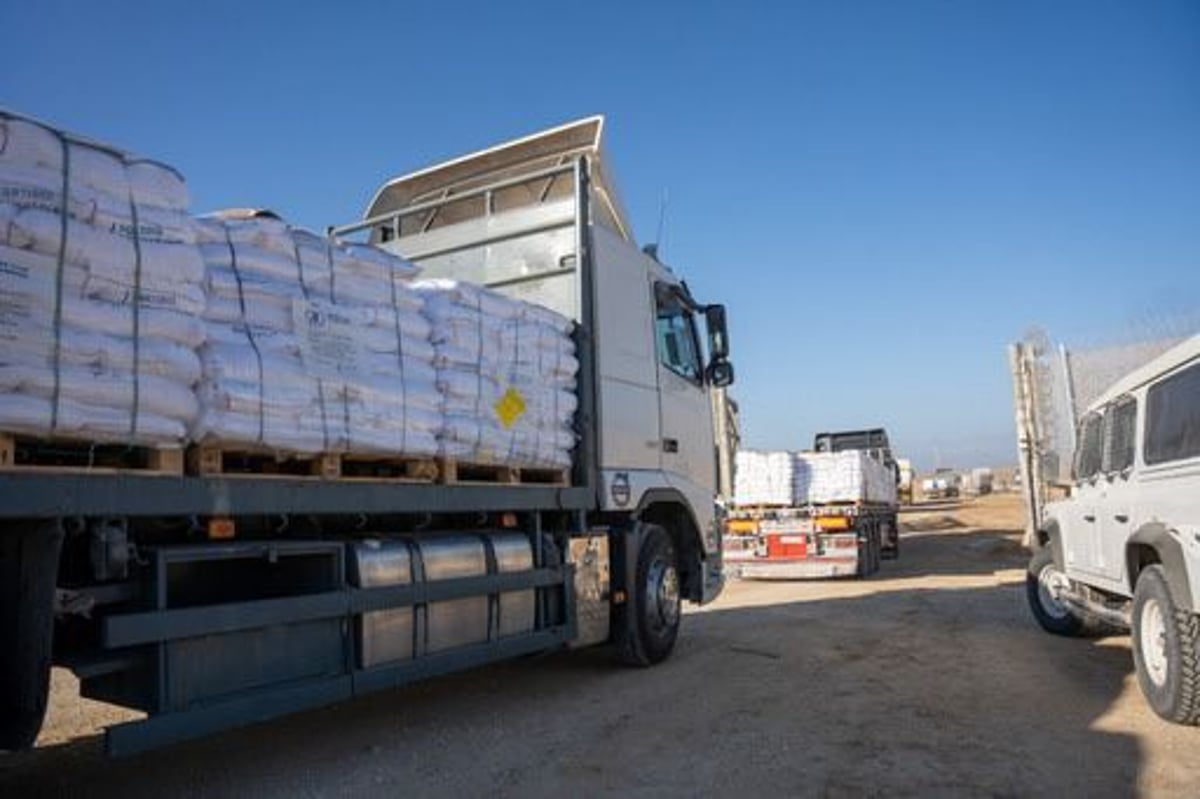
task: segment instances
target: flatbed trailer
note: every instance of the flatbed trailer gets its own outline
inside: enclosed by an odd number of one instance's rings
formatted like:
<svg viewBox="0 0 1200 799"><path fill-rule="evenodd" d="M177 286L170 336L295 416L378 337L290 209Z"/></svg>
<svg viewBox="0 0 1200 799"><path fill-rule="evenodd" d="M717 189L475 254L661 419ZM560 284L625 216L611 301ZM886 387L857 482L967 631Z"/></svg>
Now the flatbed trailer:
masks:
<svg viewBox="0 0 1200 799"><path fill-rule="evenodd" d="M723 586L709 390L732 383L722 307L697 305L679 277L635 245L600 156L601 117L593 117L390 181L378 192L363 221L330 232L339 237L361 233L422 266L428 276L465 279L552 308L574 320L578 374L573 463L562 479L525 483L509 469L471 474L458 465L450 479L363 477L323 466L298 474L149 469L29 462L18 448L0 459L0 750L32 746L45 713L51 663L74 670L84 696L144 711L147 718L108 729L107 752L127 754L520 654L611 642L623 662L647 666L669 657L680 625L680 601L709 602ZM655 341L656 323L673 320L672 335L690 335L690 377L677 375L680 341ZM702 363L695 318L708 326L708 363Z"/></svg>
<svg viewBox="0 0 1200 799"><path fill-rule="evenodd" d="M766 506L732 509L726 521L725 564L729 574L746 579L790 579L870 576L879 570L881 560L899 557L899 543L896 505L885 503L849 502L798 506Z"/></svg>

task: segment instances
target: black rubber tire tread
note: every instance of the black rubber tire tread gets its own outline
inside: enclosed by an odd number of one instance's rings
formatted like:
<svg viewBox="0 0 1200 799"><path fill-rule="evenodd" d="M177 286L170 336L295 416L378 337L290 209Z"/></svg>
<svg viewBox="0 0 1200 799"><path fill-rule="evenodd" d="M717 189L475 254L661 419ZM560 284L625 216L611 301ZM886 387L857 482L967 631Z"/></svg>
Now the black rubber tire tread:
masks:
<svg viewBox="0 0 1200 799"><path fill-rule="evenodd" d="M857 553L857 559L854 577L857 579L864 579L869 573L869 548L866 540L864 536L860 535Z"/></svg>
<svg viewBox="0 0 1200 799"><path fill-rule="evenodd" d="M1053 551L1048 547L1043 547L1033 553L1028 566L1026 578L1026 596L1031 612L1035 619L1044 630L1052 634L1068 637L1079 637L1088 634L1091 628L1087 620L1070 609L1068 615L1061 619L1047 614L1041 604L1038 589L1038 577L1044 568L1053 563Z"/></svg>
<svg viewBox="0 0 1200 799"><path fill-rule="evenodd" d="M1149 565L1140 573L1136 584L1132 613L1132 644L1135 666L1139 685L1148 702L1157 714L1168 721L1188 725L1200 725L1200 615L1176 607L1170 593L1164 570L1158 565ZM1151 597L1161 604L1166 628L1168 667L1166 682L1163 686L1154 686L1147 675L1141 656L1139 621L1143 605Z"/></svg>
<svg viewBox="0 0 1200 799"><path fill-rule="evenodd" d="M53 603L62 533L56 524L22 530L0 531L0 681L0 750L20 750L32 746L42 725L48 700L54 624Z"/></svg>
<svg viewBox="0 0 1200 799"><path fill-rule="evenodd" d="M876 522L872 527L872 536L874 548L874 573L878 573L882 569L883 553L883 542L881 525Z"/></svg>
<svg viewBox="0 0 1200 799"><path fill-rule="evenodd" d="M867 537L868 545L868 549L870 553L869 562L869 569L868 576L872 576L876 574L880 571L882 559L882 549L881 532L879 526L875 521L869 522Z"/></svg>
<svg viewBox="0 0 1200 799"><path fill-rule="evenodd" d="M656 640L644 623L646 608L645 586L650 566L655 557L661 554L673 560L678 571L678 561L674 545L668 533L659 525L647 524L640 548L636 569L636 585L627 591L627 598L618 615L615 639L617 657L623 664L641 667L652 666L667 659L673 650L680 625L678 621L664 638ZM634 615L630 625L628 615L631 611Z"/></svg>
<svg viewBox="0 0 1200 799"><path fill-rule="evenodd" d="M893 532L893 540L891 546L883 548L883 559L888 560L895 560L899 558L900 552L900 531L897 518L891 519L891 528Z"/></svg>

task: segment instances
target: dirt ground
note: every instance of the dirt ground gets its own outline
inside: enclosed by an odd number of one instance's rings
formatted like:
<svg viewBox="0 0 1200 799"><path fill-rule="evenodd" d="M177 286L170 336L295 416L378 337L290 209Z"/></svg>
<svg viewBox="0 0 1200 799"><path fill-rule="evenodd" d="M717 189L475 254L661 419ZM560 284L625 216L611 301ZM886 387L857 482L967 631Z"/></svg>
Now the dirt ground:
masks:
<svg viewBox="0 0 1200 799"><path fill-rule="evenodd" d="M53 707L37 750L0 757L0 796L162 797L431 795L446 796L658 796L666 795L837 796L1196 796L1200 790L1200 730L1169 725L1149 712L1135 683L1127 636L1090 641L1054 638L1038 630L1025 607L1018 498L1008 495L930 506L905 514L901 557L867 582L731 583L718 603L688 615L675 657L653 670L615 668L603 650L558 654L477 670L128 759L105 762L100 753L99 727L130 715L75 698L69 674L55 673Z"/></svg>

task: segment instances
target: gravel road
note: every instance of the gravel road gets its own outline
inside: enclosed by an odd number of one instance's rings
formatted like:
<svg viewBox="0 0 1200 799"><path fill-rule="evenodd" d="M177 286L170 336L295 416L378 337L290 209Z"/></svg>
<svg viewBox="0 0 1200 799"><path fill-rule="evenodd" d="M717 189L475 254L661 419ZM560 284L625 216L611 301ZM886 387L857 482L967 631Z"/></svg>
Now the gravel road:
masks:
<svg viewBox="0 0 1200 799"><path fill-rule="evenodd" d="M107 762L100 754L99 727L130 715L77 698L69 675L56 672L52 712L36 751L0 757L0 795L117 797L470 796L1089 796L1195 796L1200 789L1200 730L1167 725L1149 711L1136 687L1127 637L1092 640L1055 639L1037 629L1025 608L1016 498L994 497L907 514L902 557L867 582L731 583L718 603L688 615L675 657L654 670L621 670L600 650L558 654L474 671L128 759Z"/></svg>

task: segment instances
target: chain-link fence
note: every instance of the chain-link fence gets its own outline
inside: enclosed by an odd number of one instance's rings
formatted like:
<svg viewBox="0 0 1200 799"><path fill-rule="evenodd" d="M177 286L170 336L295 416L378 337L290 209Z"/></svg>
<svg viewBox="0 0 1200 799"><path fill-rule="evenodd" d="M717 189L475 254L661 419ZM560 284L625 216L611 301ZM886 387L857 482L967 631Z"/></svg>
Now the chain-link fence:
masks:
<svg viewBox="0 0 1200 799"><path fill-rule="evenodd" d="M1032 535L1042 517L1042 509L1057 485L1069 482L1077 420L1085 409L1116 381L1181 341L1186 335L1172 335L1087 348L1071 348L1064 344L1053 344L1045 331L1035 329L1026 333L1022 340L1009 346L1010 366L1013 375L1015 421L1022 485L1028 509L1026 543L1031 543Z"/></svg>

